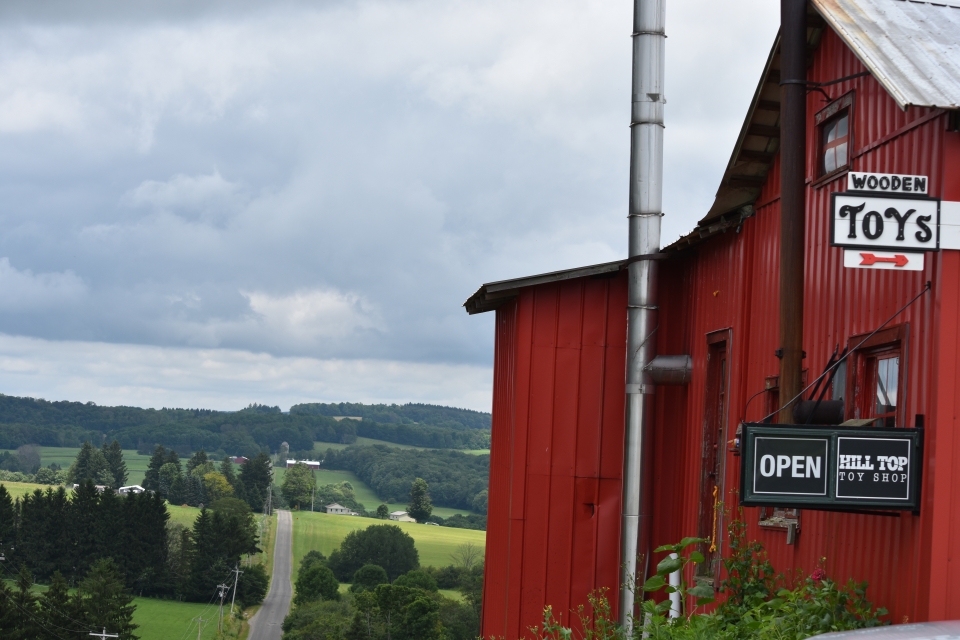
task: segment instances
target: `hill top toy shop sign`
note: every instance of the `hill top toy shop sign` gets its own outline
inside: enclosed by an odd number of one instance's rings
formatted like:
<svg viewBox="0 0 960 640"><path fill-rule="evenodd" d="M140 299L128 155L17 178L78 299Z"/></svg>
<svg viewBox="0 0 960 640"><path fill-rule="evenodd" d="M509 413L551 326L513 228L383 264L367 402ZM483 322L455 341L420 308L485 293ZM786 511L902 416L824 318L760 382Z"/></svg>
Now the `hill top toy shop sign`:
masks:
<svg viewBox="0 0 960 640"><path fill-rule="evenodd" d="M850 172L847 177L847 191L832 193L831 245L844 248L844 267L906 270L923 270L923 252L939 250L940 200L927 196L928 176Z"/></svg>
<svg viewBox="0 0 960 640"><path fill-rule="evenodd" d="M744 424L740 495L743 506L790 506L838 510L875 509L918 510L922 443L922 430L912 429L854 428L835 427L831 428L760 424Z"/></svg>

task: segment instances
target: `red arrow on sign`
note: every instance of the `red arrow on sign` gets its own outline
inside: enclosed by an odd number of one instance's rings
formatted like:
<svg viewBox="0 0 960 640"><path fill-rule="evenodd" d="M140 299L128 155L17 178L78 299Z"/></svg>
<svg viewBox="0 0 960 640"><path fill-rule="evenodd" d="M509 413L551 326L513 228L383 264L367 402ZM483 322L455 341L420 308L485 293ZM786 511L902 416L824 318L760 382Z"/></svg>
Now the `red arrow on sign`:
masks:
<svg viewBox="0 0 960 640"><path fill-rule="evenodd" d="M859 265L866 266L870 266L879 263L893 263L897 267L903 267L908 264L909 260L905 255L897 254L893 257L881 257L871 253L861 253L862 261Z"/></svg>

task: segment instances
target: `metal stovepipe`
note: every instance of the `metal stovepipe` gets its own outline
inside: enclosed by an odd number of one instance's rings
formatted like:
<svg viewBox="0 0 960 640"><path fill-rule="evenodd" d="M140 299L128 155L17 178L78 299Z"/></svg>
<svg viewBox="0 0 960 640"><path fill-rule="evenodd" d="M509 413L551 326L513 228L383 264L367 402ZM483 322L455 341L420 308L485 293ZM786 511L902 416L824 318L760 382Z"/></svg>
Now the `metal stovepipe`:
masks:
<svg viewBox="0 0 960 640"><path fill-rule="evenodd" d="M650 483L653 382L643 368L654 358L658 323L657 296L657 261L643 260L629 264L625 430L621 532L621 564L619 610L620 622L629 630L633 625L634 587L645 580L650 562L651 498ZM665 33L665 0L635 0L633 28L633 59L629 212L629 257L659 253L662 208L663 116L664 97L663 92Z"/></svg>
<svg viewBox="0 0 960 640"><path fill-rule="evenodd" d="M781 136L780 159L781 163L780 290L780 356L779 397L781 408L778 423L794 423L792 402L800 393L802 385L804 281L806 126L806 22L807 0L781 0Z"/></svg>

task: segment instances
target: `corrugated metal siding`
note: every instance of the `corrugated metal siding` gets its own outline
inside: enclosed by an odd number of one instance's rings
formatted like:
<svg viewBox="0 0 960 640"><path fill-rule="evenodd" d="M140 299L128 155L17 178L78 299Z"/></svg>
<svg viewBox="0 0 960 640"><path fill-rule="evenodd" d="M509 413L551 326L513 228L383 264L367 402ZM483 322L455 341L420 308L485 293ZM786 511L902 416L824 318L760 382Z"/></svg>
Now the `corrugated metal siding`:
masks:
<svg viewBox="0 0 960 640"><path fill-rule="evenodd" d="M618 582L619 525L624 399L626 272L611 277L585 278L523 289L516 300L498 309L490 496L482 635L516 639L542 620L543 610L548 603L566 621L592 590L602 587L616 589Z"/></svg>
<svg viewBox="0 0 960 640"><path fill-rule="evenodd" d="M658 466L657 545L696 534L707 333L731 326L733 337L728 349L731 373L727 439L732 438L747 398L763 388L765 376L777 375L778 320L779 168L775 165L758 201L757 215L745 222L739 234L731 232L700 245L696 254L670 263L664 271L662 310L660 353L690 352L694 359L695 374L682 403L674 390L660 390L658 400L662 407L657 434L658 449L665 454ZM824 556L829 574L845 582L848 578L870 581L870 597L890 610L894 620L926 618L928 590L920 563L924 525L920 517L902 513L892 517L807 511L801 514L801 533L795 546L786 546L783 532L758 527L758 509L745 510L750 537L763 542L777 571L813 570ZM843 346L851 335L872 331L925 286L927 280L939 281L939 257L928 257L925 271L900 273L842 268L842 250L829 247L829 194L846 187L840 179L808 188L804 328L805 365L812 379L822 371L836 344ZM858 91L854 111L854 170L929 175L931 193L940 193L944 120L927 109L911 109L905 114L871 76L829 87L833 99L852 89ZM937 347L936 310L932 294L921 299L893 322L910 324L905 401L909 424L915 414L925 414L933 431L936 391L933 375ZM863 71L863 66L831 30L826 32L807 79L822 82ZM740 460L728 453L724 483L725 507L735 509ZM813 177L816 144L813 114L824 106L822 94L810 93L809 174ZM752 403L745 418L756 421L765 415L762 395ZM891 132L908 129L889 140ZM676 425L684 424L680 437Z"/></svg>
<svg viewBox="0 0 960 640"><path fill-rule="evenodd" d="M953 619L960 618L960 517L960 512L953 507L960 501L960 424L956 399L960 397L960 323L956 322L960 314L960 251L943 251L940 257L941 264L937 299L940 320L935 337L937 364L931 383L937 386L935 428L928 438L928 460L932 449L936 463L927 475L923 509L924 521L931 541L921 549L920 563L929 577L929 614L932 619ZM960 133L946 133L944 137L943 199L960 202Z"/></svg>

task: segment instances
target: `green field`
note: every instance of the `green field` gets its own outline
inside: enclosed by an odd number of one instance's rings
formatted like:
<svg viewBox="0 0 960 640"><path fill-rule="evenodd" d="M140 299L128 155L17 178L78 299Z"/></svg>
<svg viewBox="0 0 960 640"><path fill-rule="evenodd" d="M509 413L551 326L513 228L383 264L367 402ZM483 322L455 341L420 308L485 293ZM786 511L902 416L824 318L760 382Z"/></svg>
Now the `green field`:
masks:
<svg viewBox="0 0 960 640"><path fill-rule="evenodd" d="M50 487L50 485L10 482L4 481L0 483L5 487L10 494L12 499L16 500L16 497L31 493L36 489L43 491Z"/></svg>
<svg viewBox="0 0 960 640"><path fill-rule="evenodd" d="M199 616L204 619L201 638L216 638L219 603L210 605L148 598L135 598L133 604L137 606L134 616L134 622L140 627L134 632L143 640L167 640L174 639L191 640L197 637ZM225 607L225 616L230 612Z"/></svg>
<svg viewBox="0 0 960 640"><path fill-rule="evenodd" d="M293 512L294 523L293 536L294 572L298 569L301 560L309 550L317 550L328 556L340 543L350 531L362 529L375 524L395 524L413 537L420 557L420 565L440 567L452 564L451 556L458 546L469 542L481 548L485 548L485 532L481 531L407 523L374 520L367 518L332 515L323 513Z"/></svg>
<svg viewBox="0 0 960 640"><path fill-rule="evenodd" d="M127 485L142 484L151 456L138 454L135 450L124 450L123 454L128 473ZM45 467L53 463L58 464L64 470L68 469L75 459L80 448L50 447L40 447L41 465Z"/></svg>
<svg viewBox="0 0 960 640"><path fill-rule="evenodd" d="M368 512L375 512L381 501L370 487L352 472L343 470L331 470L322 469L314 471L318 485L335 484L346 480L352 485L357 501L365 506ZM433 514L443 518L447 518L458 513L465 515L473 514L471 510L433 506ZM282 485L286 468L275 468L274 473L277 486ZM390 511L405 511L408 505L404 503L387 503ZM318 511L324 506L317 504L314 509Z"/></svg>
<svg viewBox="0 0 960 640"><path fill-rule="evenodd" d="M396 448L403 449L432 450L441 450L436 448L426 447L422 447L400 444L369 438L358 436L354 445L383 445ZM322 454L328 449L341 450L351 445L336 443L320 442L318 441L314 443L314 451ZM478 455L489 454L489 449L478 449L476 450L457 450L463 453L474 455Z"/></svg>

